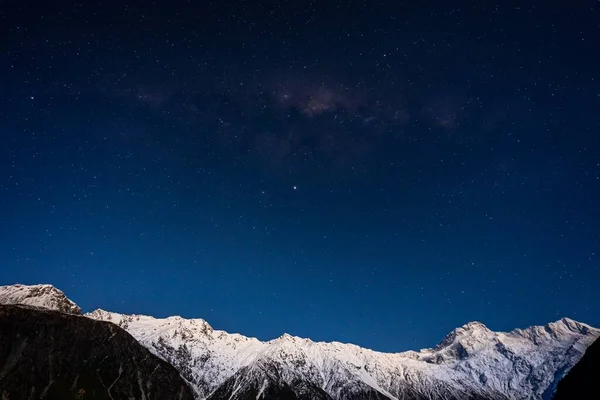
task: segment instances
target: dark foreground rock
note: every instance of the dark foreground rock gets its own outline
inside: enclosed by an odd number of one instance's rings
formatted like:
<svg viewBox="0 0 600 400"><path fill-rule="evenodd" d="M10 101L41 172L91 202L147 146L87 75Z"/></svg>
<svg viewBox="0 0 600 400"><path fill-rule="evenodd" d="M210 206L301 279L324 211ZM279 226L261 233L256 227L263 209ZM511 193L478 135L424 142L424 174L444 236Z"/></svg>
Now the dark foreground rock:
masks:
<svg viewBox="0 0 600 400"><path fill-rule="evenodd" d="M553 400L566 400L589 399L600 399L600 339L597 339L592 345L588 347L583 357L567 374L558 384Z"/></svg>
<svg viewBox="0 0 600 400"><path fill-rule="evenodd" d="M36 399L61 400L105 399L109 400L126 399L166 399L192 400L194 396L189 386L171 365L153 355L124 330L113 324L58 312L11 305L0 305L0 400Z"/></svg>

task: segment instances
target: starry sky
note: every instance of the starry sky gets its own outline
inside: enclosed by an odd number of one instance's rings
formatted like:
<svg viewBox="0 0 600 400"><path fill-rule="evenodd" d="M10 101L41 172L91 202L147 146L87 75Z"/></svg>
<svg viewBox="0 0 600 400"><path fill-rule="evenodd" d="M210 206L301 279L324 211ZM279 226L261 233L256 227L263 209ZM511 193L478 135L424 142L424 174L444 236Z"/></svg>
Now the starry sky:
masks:
<svg viewBox="0 0 600 400"><path fill-rule="evenodd" d="M0 205L0 283L52 283L89 312L97 307L118 312L203 318L216 328L269 340L285 332L318 340L350 342L384 352L431 347L452 329L475 319L498 331L545 323L566 316L600 327L600 82L597 50L600 46L600 4L596 1L563 2L501 1L170 1L39 2L8 0L0 7Z"/></svg>

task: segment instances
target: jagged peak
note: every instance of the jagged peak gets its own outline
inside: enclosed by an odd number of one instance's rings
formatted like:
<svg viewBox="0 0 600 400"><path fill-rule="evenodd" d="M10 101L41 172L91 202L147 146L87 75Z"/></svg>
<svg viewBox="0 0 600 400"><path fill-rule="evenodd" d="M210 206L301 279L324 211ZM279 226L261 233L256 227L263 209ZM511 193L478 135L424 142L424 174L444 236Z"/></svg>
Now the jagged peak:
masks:
<svg viewBox="0 0 600 400"><path fill-rule="evenodd" d="M433 350L439 350L449 346L463 338L469 337L479 339L486 339L495 334L495 333L488 328L482 323L478 321L471 321L455 329L448 334Z"/></svg>
<svg viewBox="0 0 600 400"><path fill-rule="evenodd" d="M588 325L572 319L567 317L564 317L559 320L555 321L555 323L562 323L568 326L588 326Z"/></svg>
<svg viewBox="0 0 600 400"><path fill-rule="evenodd" d="M71 314L80 315L82 314L80 307L66 296L62 291L50 284L38 284L34 285L14 284L0 287L0 304L20 304L49 309Z"/></svg>
<svg viewBox="0 0 600 400"><path fill-rule="evenodd" d="M156 318L152 316L148 315L140 314L123 314L115 312L109 311L99 308L85 314L85 316L92 317L103 317L112 318L116 317L125 318L140 318L152 320L156 320Z"/></svg>
<svg viewBox="0 0 600 400"><path fill-rule="evenodd" d="M456 329L462 329L468 331L472 331L478 329L486 330L487 331L491 331L487 327L486 325L481 322L477 321L471 321Z"/></svg>
<svg viewBox="0 0 600 400"><path fill-rule="evenodd" d="M55 290L62 293L63 292L51 284L39 284L29 285L17 283L12 285L8 285L5 287L24 288L46 288L50 289Z"/></svg>
<svg viewBox="0 0 600 400"><path fill-rule="evenodd" d="M209 323L205 320L201 318L188 318L182 317L178 315L175 315L164 318L164 320L171 321L182 322L186 322L203 323L207 324Z"/></svg>
<svg viewBox="0 0 600 400"><path fill-rule="evenodd" d="M114 314L114 313L104 310L100 308L98 308L94 310L85 314L86 316L89 315L101 315L110 314Z"/></svg>
<svg viewBox="0 0 600 400"><path fill-rule="evenodd" d="M120 325L130 323L134 321L147 321L167 329L177 329L181 328L186 329L194 329L199 328L205 332L210 332L214 331L211 325L205 320L200 318L192 319L188 319L177 315L164 318L157 318L152 316L140 314L123 314L107 311L100 309L95 310L84 315L94 319L111 321Z"/></svg>
<svg viewBox="0 0 600 400"><path fill-rule="evenodd" d="M272 341L296 341L297 339L302 340L301 338L298 338L287 333L283 333L282 335Z"/></svg>
<svg viewBox="0 0 600 400"><path fill-rule="evenodd" d="M535 325L522 329L516 329L510 332L510 334L529 338L535 342L546 340L553 340L572 335L573 333L580 334L586 334L592 331L596 331L596 329L588 325L566 317L565 317L553 322L551 322L545 325Z"/></svg>
<svg viewBox="0 0 600 400"><path fill-rule="evenodd" d="M0 286L0 290L28 291L41 291L44 293L54 293L64 295L62 291L51 284L39 284L29 285L17 283L15 284L3 286Z"/></svg>
<svg viewBox="0 0 600 400"><path fill-rule="evenodd" d="M555 330L559 330L564 331L564 330L572 332L583 333L588 332L591 328L590 326L566 317L564 317L559 320L550 323L546 325L546 327Z"/></svg>
<svg viewBox="0 0 600 400"><path fill-rule="evenodd" d="M205 329L210 331L214 330L210 324L205 320L201 318L186 318L179 316L168 316L165 320L170 322L174 322L180 325L193 325L191 326L200 325Z"/></svg>
<svg viewBox="0 0 600 400"><path fill-rule="evenodd" d="M274 339L269 341L268 343L283 343L281 342L290 343L311 343L313 342L309 339L300 337L288 334L289 333L283 333L282 335Z"/></svg>

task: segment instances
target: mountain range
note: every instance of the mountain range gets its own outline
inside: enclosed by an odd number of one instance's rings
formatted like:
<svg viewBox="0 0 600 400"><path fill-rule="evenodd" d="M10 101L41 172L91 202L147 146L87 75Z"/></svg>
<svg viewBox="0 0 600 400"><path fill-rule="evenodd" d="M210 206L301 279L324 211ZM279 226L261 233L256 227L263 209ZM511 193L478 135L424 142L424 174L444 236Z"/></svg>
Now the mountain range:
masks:
<svg viewBox="0 0 600 400"><path fill-rule="evenodd" d="M318 342L285 334L273 340L266 341L214 329L204 319L185 319L177 316L161 319L143 315L126 315L97 309L78 318L112 323L127 332L154 355L172 365L193 390L195 398L212 400L229 399L324 399L333 400L376 399L513 400L529 399L544 400L551 399L559 381L581 358L586 350L600 335L600 329L566 318L544 325L504 332L493 332L480 322L471 322L452 331L434 348L396 353L383 353L340 342ZM22 304L56 310L63 313L80 314L79 307L57 289L49 285L13 285L0 287L0 304Z"/></svg>

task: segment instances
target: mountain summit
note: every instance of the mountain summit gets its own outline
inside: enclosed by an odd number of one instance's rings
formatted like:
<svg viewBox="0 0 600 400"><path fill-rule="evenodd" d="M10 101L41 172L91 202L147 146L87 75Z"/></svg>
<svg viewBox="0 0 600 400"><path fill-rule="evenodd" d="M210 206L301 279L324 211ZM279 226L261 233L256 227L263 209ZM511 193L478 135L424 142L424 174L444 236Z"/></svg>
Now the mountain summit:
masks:
<svg viewBox="0 0 600 400"><path fill-rule="evenodd" d="M16 284L7 286L0 286L0 304L19 304L59 311L65 313L79 315L83 314L80 307L68 298L63 292L51 285L47 284L29 285Z"/></svg>

